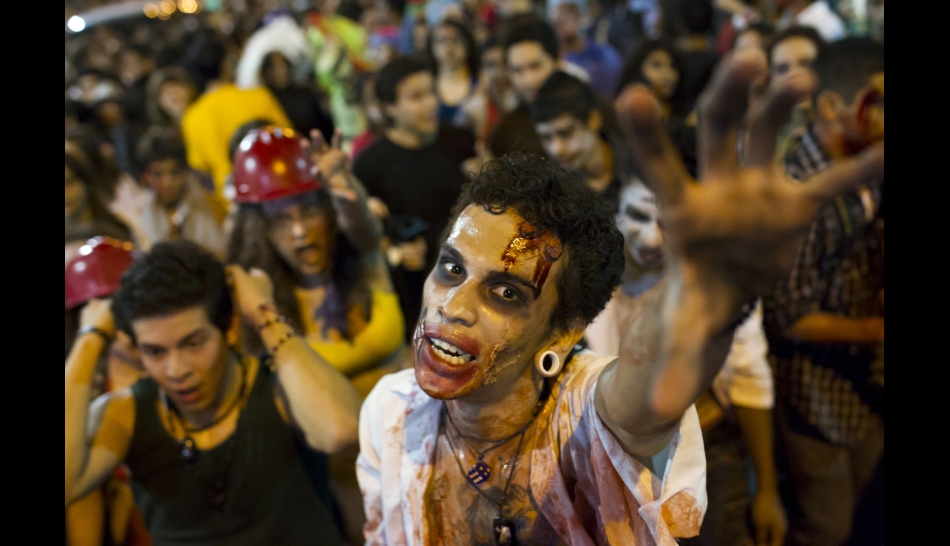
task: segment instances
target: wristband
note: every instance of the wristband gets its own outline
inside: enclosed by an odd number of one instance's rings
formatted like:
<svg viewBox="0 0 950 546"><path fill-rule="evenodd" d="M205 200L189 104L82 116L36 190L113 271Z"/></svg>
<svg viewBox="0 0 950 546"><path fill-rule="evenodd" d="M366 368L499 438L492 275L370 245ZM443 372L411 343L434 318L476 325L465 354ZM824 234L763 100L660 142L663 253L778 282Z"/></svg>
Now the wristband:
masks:
<svg viewBox="0 0 950 546"><path fill-rule="evenodd" d="M93 333L101 337L105 341L107 345L111 344L114 338L105 331L95 326L91 325L87 325L79 329L76 336L78 338L84 335L89 333Z"/></svg>

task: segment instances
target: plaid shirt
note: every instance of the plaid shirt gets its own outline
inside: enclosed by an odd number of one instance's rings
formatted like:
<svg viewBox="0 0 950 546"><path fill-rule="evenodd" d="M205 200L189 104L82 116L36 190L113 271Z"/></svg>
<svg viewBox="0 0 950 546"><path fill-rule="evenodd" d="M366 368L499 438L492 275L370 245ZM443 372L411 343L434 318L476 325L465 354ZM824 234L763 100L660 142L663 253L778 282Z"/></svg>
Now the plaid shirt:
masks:
<svg viewBox="0 0 950 546"><path fill-rule="evenodd" d="M765 322L775 376L776 397L833 444L847 445L862 439L872 413L883 413L883 347L870 344L822 344L801 342L785 338L783 333L804 315L817 312L829 313L853 318L883 316L883 303L880 295L884 285L883 248L882 183L840 196L820 209L804 241L794 268L780 280L773 294L765 300ZM803 180L828 167L830 160L811 132L807 132L793 144L785 160L786 172L793 178Z"/></svg>

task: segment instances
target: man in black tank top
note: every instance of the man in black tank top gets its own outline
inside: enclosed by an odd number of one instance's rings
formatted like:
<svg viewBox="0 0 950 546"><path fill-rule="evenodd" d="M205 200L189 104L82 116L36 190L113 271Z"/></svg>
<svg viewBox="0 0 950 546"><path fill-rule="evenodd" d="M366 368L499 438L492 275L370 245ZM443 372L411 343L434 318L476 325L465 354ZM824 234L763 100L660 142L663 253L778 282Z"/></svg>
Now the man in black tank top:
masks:
<svg viewBox="0 0 950 546"><path fill-rule="evenodd" d="M313 450L332 453L356 442L360 398L349 382L310 348L275 310L271 281L261 271L222 266L212 256L191 242L160 243L128 269L111 305L105 300L92 300L81 315L82 326L66 365L66 504L98 486L123 462L131 469L134 495L155 544L337 544L343 542L327 507L329 495L311 475ZM132 338L149 376L130 387L90 400L91 382L98 356L109 344L117 329ZM265 362L230 349L228 340L232 327L232 301L228 283L244 319L255 325L271 357Z"/></svg>

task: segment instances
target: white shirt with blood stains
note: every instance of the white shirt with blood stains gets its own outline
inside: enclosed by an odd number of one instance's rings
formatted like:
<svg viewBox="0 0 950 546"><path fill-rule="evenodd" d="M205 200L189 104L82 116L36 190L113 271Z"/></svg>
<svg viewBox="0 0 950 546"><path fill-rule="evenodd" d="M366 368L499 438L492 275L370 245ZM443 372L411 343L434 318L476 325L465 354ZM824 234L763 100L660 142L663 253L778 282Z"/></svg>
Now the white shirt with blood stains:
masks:
<svg viewBox="0 0 950 546"><path fill-rule="evenodd" d="M673 439L662 479L626 453L596 412L593 392L602 369L615 358L584 351L576 355L566 367L538 418L543 428L531 453L530 490L539 510L566 544L676 545L675 538L697 535L706 509L706 465L701 431L695 408L690 407L681 420L679 428ZM442 402L425 394L417 384L413 370L405 370L382 378L363 404L360 419L360 453L357 463L357 475L363 493L367 522L363 530L367 544L430 545L430 531L420 523L426 521L424 495L432 473ZM593 507L597 521L582 520L581 504Z"/></svg>

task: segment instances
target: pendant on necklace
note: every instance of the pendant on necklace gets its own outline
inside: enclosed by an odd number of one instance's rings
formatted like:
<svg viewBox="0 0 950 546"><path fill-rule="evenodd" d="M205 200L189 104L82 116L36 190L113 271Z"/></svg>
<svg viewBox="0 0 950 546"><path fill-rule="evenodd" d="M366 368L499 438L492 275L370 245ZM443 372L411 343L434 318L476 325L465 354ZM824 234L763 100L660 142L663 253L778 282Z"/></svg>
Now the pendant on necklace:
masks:
<svg viewBox="0 0 950 546"><path fill-rule="evenodd" d="M193 464L197 461L198 453L192 438L186 436L179 440L179 444L181 456L184 461L189 464Z"/></svg>
<svg viewBox="0 0 950 546"><path fill-rule="evenodd" d="M484 461L478 460L468 471L467 476L468 480L475 485L481 484L489 479L491 475L491 469Z"/></svg>
<svg viewBox="0 0 950 546"><path fill-rule="evenodd" d="M499 514L494 520L493 525L496 545L515 545L517 542L514 525L509 519Z"/></svg>

